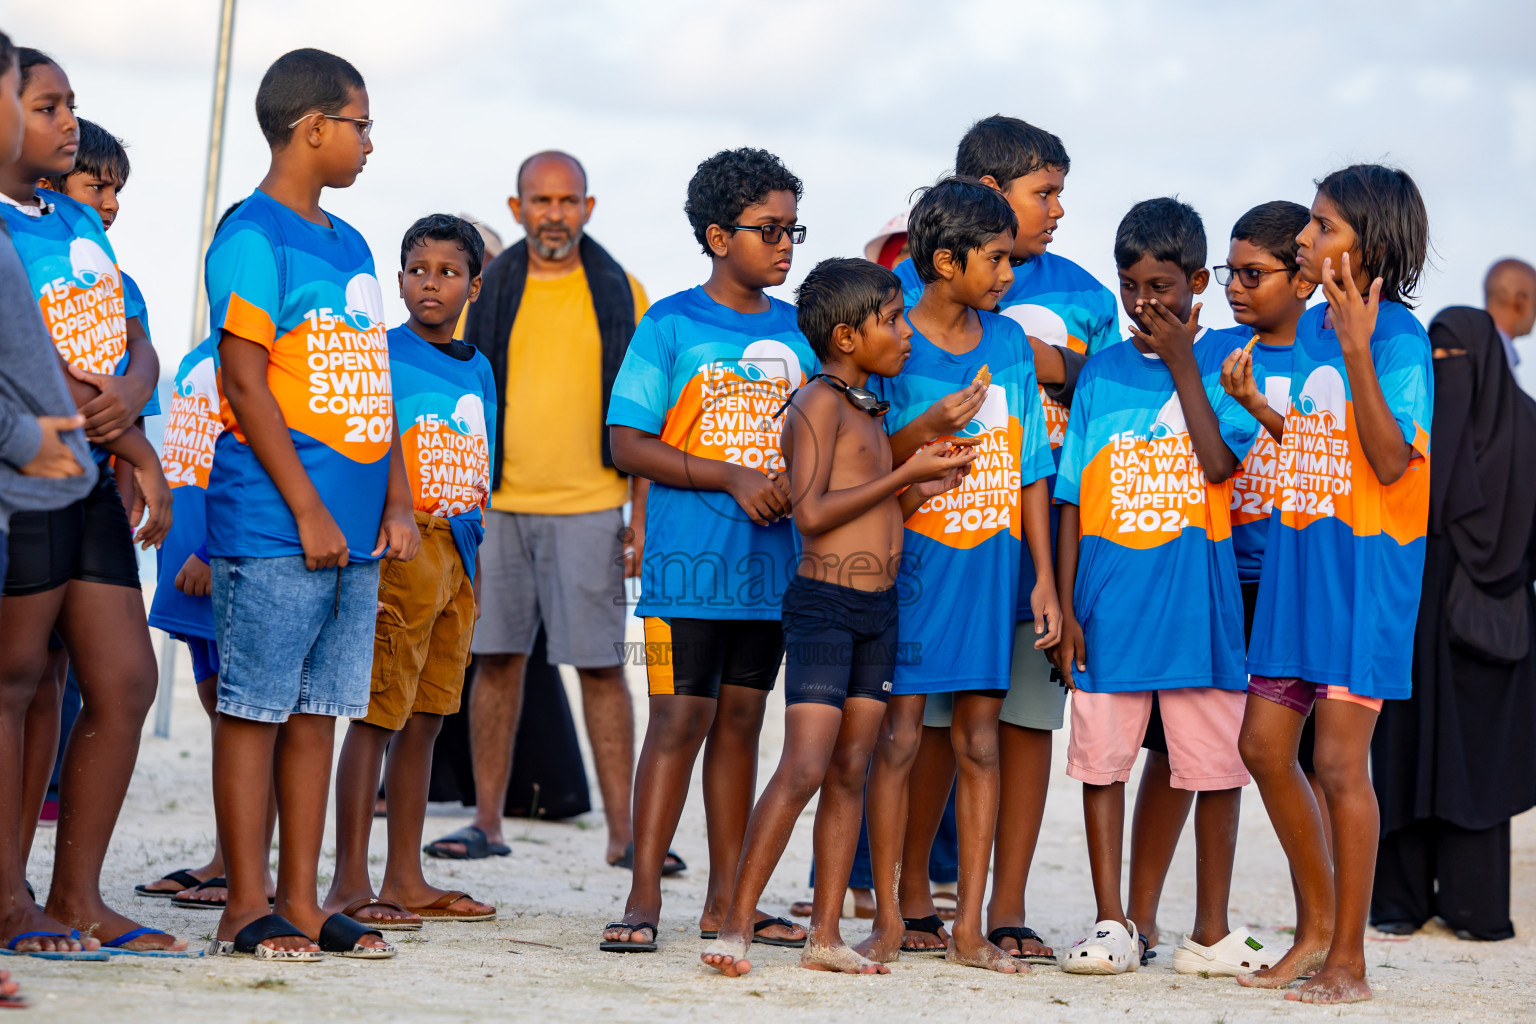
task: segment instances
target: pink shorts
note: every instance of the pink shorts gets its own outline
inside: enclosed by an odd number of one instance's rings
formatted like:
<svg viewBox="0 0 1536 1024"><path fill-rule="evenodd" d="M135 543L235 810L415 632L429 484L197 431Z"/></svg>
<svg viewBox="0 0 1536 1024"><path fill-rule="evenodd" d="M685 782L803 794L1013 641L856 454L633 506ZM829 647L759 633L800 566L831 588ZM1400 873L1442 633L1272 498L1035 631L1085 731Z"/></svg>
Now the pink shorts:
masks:
<svg viewBox="0 0 1536 1024"><path fill-rule="evenodd" d="M1216 791L1243 787L1251 780L1240 755L1238 742L1246 701L1244 692L1197 687L1156 691L1166 737L1173 787L1190 791ZM1154 691L1094 693L1079 690L1072 693L1071 728L1068 751L1068 775L1090 785L1104 785L1128 781L1147 729Z"/></svg>
<svg viewBox="0 0 1536 1024"><path fill-rule="evenodd" d="M1383 700L1354 694L1343 686L1310 683L1295 677L1271 677L1251 675L1247 692L1295 711L1303 716L1310 715L1317 700L1326 699L1342 700L1360 705L1380 713L1383 707Z"/></svg>

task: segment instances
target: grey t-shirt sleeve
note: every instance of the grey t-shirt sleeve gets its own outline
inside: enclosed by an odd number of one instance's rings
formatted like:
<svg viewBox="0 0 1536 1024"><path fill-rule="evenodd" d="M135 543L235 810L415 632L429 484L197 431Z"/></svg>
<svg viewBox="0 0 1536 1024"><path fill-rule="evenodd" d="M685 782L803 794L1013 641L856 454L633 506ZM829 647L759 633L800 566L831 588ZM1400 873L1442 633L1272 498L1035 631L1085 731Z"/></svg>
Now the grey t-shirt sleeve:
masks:
<svg viewBox="0 0 1536 1024"><path fill-rule="evenodd" d="M1070 408L1075 391L1078 375L1089 357L1085 354L1077 352L1065 346L1053 345L1061 355L1064 363L1064 381L1058 384L1042 384L1045 394L1052 399Z"/></svg>
<svg viewBox="0 0 1536 1024"><path fill-rule="evenodd" d="M42 433L36 416L20 405L6 397L0 396L0 459L19 469L35 458L41 446Z"/></svg>

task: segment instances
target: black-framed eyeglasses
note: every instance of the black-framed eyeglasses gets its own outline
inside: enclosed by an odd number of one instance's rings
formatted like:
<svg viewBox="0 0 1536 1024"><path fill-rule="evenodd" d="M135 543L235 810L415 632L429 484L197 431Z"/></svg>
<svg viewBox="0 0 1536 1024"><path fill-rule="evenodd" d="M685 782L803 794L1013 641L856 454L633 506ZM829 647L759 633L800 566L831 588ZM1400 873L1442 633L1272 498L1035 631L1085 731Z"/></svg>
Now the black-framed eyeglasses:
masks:
<svg viewBox="0 0 1536 1024"><path fill-rule="evenodd" d="M760 225L730 225L734 231L740 231L759 232L765 244L776 245L785 232L789 231L791 244L800 244L804 242L806 237L806 226L798 224L788 227L775 223L767 223Z"/></svg>
<svg viewBox="0 0 1536 1024"><path fill-rule="evenodd" d="M308 118L316 116L328 119L353 123L357 128L362 141L368 141L374 121L371 119L365 119L343 115L329 114L317 111L305 115L290 124L287 128L292 129Z"/></svg>
<svg viewBox="0 0 1536 1024"><path fill-rule="evenodd" d="M1224 287L1228 285L1234 276L1241 282L1242 286L1250 289L1257 288L1262 281L1264 275L1275 273L1289 273L1288 268L1273 268L1233 267L1229 265L1220 265L1213 269L1218 284Z"/></svg>
<svg viewBox="0 0 1536 1024"><path fill-rule="evenodd" d="M810 379L821 378L835 389L841 392L854 407L873 416L881 416L889 410L890 403L879 398L877 394L865 388L850 385L833 375L819 372Z"/></svg>

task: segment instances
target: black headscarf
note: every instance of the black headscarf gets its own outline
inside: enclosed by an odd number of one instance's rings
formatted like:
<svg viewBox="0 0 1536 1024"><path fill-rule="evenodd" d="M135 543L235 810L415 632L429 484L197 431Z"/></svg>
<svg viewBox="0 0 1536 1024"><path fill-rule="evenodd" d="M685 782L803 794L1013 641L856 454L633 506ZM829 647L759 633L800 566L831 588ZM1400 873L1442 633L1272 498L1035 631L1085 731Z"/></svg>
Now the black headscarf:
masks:
<svg viewBox="0 0 1536 1024"><path fill-rule="evenodd" d="M1434 360L1435 394L1433 427L1434 469L1431 478L1430 533L1447 535L1463 568L1475 583L1494 594L1507 593L1530 580L1528 550L1536 517L1536 403L1516 383L1496 325L1487 312L1469 307L1450 307L1436 316L1428 332L1435 348L1466 350L1466 356L1448 356Z"/></svg>

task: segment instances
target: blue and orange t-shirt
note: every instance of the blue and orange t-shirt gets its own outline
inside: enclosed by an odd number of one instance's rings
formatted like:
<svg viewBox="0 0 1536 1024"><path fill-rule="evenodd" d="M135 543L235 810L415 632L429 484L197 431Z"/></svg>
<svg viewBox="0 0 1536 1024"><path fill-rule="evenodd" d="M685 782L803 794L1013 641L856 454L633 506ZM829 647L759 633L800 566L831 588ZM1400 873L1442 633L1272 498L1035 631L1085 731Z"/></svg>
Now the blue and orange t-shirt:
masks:
<svg viewBox="0 0 1536 1024"><path fill-rule="evenodd" d="M220 417L220 396L215 358L217 338L210 337L191 350L178 365L160 452L161 464L172 493L172 525L158 552L157 585L149 615L149 624L175 635L213 639L215 635L210 597L193 597L176 589L173 581L188 557L206 546L206 498L216 445L225 428Z"/></svg>
<svg viewBox="0 0 1536 1024"><path fill-rule="evenodd" d="M1233 545L1240 583L1258 583L1270 527L1271 513L1279 493L1279 443L1261 426L1246 458L1232 479L1231 516ZM1262 381L1261 388L1269 407L1284 418L1288 408L1293 346L1275 346L1256 343L1251 350L1256 381ZM1253 332L1244 326L1221 331L1237 338L1246 345Z"/></svg>
<svg viewBox="0 0 1536 1024"><path fill-rule="evenodd" d="M1325 305L1309 309L1298 325L1284 438L1279 447L1281 487L1265 555L1248 661L1250 673L1347 687L1352 694L1381 699L1406 699L1411 693L1411 661L1422 579L1428 513L1433 377L1429 337L1412 313L1399 303L1381 302L1370 348L1381 391L1413 456L1404 475L1392 484L1380 483L1361 448L1353 405L1353 393L1336 333L1324 323Z"/></svg>
<svg viewBox="0 0 1536 1024"><path fill-rule="evenodd" d="M746 315L715 302L700 286L652 304L638 325L613 388L607 424L642 430L693 456L729 462L764 472L786 470L780 449L784 407L790 394L819 370L819 363L799 329L794 307L771 297L769 311ZM640 598L636 615L727 620L779 620L784 589L796 571L796 538L788 518L765 527L754 524L727 492L673 488L655 481L648 494Z"/></svg>
<svg viewBox="0 0 1536 1024"><path fill-rule="evenodd" d="M267 383L279 406L304 469L348 542L350 560L373 560L386 492L395 419L382 296L369 249L358 231L330 214L331 227L311 223L257 190L230 215L216 235L207 255L206 275L212 327L268 349ZM226 431L219 440L208 492L209 554L226 557L279 557L303 554L294 515L247 443L226 398L220 409Z"/></svg>
<svg viewBox="0 0 1536 1024"><path fill-rule="evenodd" d="M148 327L147 308L141 291L134 280L125 272L121 272L124 293L125 315L126 320L138 318L144 330L146 339L152 341ZM140 414L144 417L163 415L157 384L147 400ZM117 371L120 375L126 372L130 362L130 355L126 351Z"/></svg>
<svg viewBox="0 0 1536 1024"><path fill-rule="evenodd" d="M1079 375L1057 481L1056 500L1079 506L1081 537L1073 606L1085 637L1087 670L1073 672L1078 687L1089 692L1127 692L1209 686L1229 690L1245 690L1243 611L1231 539L1230 509L1231 481L1212 485L1202 473L1172 376L1163 362L1129 343L1114 345L1089 360ZM1224 391L1219 381L1223 361L1241 342L1230 334L1205 330L1193 345L1206 395L1218 419L1222 439L1239 460L1246 456L1259 428L1258 421Z"/></svg>
<svg viewBox="0 0 1536 1024"><path fill-rule="evenodd" d="M1093 354L1118 341L1116 299L1113 293L1077 263L1048 251L1015 268L1014 281L992 310L1018 322L1028 336L1083 354ZM1058 462L1068 418L1068 406L1049 394L1045 385L1040 385L1040 398L1046 419L1053 459ZM1016 613L1017 621L1032 621L1031 595L1038 579L1028 545L1022 545ZM910 309L920 298L924 287L910 259L895 268L902 283L905 306ZM1052 548L1054 552L1059 513L1053 503L1050 516ZM1054 491L1054 472L1046 485Z"/></svg>
<svg viewBox="0 0 1536 1024"><path fill-rule="evenodd" d="M950 353L914 330L911 355L901 373L893 378L872 377L870 387L891 403L885 426L893 435L942 398L969 385L985 365L993 377L979 413L953 436L982 438L977 457L959 488L927 499L905 523L901 563L897 574L900 654L891 691L897 695L979 689L1003 689L1009 687L1022 530L1020 511L1021 488L1054 472L1045 418L1039 399L1032 352L1023 331L1009 318L979 311L983 337L965 354Z"/></svg>
<svg viewBox="0 0 1536 1024"><path fill-rule="evenodd" d="M493 447L487 424L495 424L497 390L490 364L482 353L461 341L454 344L467 358L459 358L422 338L405 324L388 331L392 387L401 426L401 446L415 510L447 521L467 574L473 579L477 552L484 535L484 513L489 501Z"/></svg>

